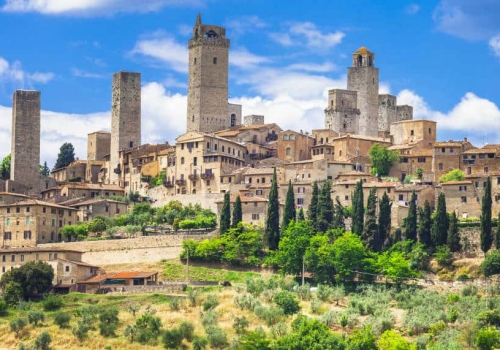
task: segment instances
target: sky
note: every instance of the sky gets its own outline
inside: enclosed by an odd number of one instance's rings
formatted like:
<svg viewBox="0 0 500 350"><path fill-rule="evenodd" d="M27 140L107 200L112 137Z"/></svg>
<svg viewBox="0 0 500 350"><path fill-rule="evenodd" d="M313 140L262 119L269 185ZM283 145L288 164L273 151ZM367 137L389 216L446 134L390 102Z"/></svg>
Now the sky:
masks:
<svg viewBox="0 0 500 350"><path fill-rule="evenodd" d="M77 158L86 159L86 134L99 130L110 130L111 86L113 73L124 70L142 73L142 143L170 142L175 145L175 138L186 130L187 46L197 14L201 13L203 23L225 26L230 41L229 93L230 102L243 104L243 115L264 114L267 123L276 122L283 128L308 131L323 127L328 89L346 87L346 76L353 52L363 45L375 53L375 64L380 70L380 93L390 93L397 96L399 104L411 104L414 108L414 117L437 120L439 141L466 137L479 147L487 143L500 143L500 0L374 1L311 0L307 1L259 0L0 0L0 157L7 155L11 148L12 94L17 88L42 91L41 142L41 161L53 167L60 146L65 142L73 143Z"/></svg>

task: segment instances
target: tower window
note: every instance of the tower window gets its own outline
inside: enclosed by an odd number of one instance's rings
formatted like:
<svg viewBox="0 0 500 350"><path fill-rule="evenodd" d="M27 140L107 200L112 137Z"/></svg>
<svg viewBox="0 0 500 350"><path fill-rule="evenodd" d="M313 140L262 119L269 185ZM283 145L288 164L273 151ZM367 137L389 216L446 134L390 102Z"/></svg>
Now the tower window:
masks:
<svg viewBox="0 0 500 350"><path fill-rule="evenodd" d="M195 56L194 60L194 64L198 63L197 62L197 58Z"/></svg>
<svg viewBox="0 0 500 350"><path fill-rule="evenodd" d="M129 143L129 147L132 148L133 146L133 141L130 141Z"/></svg>
<svg viewBox="0 0 500 350"><path fill-rule="evenodd" d="M362 65L362 56L360 55L359 54L357 59L358 67L361 67Z"/></svg>
<svg viewBox="0 0 500 350"><path fill-rule="evenodd" d="M217 57L214 57L213 60L213 64L217 64Z"/></svg>
<svg viewBox="0 0 500 350"><path fill-rule="evenodd" d="M192 122L194 122L194 118L195 118L193 114L192 118Z"/></svg>
<svg viewBox="0 0 500 350"><path fill-rule="evenodd" d="M230 123L231 127L232 127L236 125L236 116L233 112L233 114L231 114L231 125Z"/></svg>

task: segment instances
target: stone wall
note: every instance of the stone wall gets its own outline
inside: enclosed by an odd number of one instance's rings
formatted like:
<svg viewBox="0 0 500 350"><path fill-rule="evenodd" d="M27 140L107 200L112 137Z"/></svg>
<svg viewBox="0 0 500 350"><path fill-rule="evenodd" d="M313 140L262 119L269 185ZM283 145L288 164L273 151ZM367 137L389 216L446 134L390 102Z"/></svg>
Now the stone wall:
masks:
<svg viewBox="0 0 500 350"><path fill-rule="evenodd" d="M168 189L163 186L159 186L153 188L148 191L148 195L150 199L155 200L153 207L161 207L163 206L172 200L180 201L183 205L194 204L192 205L199 204L204 208L210 209L217 214L217 201L222 201L224 194L222 193L215 193L193 194L177 194L174 196L168 194Z"/></svg>
<svg viewBox="0 0 500 350"><path fill-rule="evenodd" d="M126 286L111 288L111 292L107 294L127 294L150 293L159 293L178 292L182 292L186 288L186 284L167 284L165 285L157 285L135 286Z"/></svg>

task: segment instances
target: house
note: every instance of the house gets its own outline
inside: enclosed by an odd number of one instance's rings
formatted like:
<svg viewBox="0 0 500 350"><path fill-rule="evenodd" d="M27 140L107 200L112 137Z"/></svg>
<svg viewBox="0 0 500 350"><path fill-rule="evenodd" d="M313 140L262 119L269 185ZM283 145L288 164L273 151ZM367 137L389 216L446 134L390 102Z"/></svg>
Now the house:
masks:
<svg viewBox="0 0 500 350"><path fill-rule="evenodd" d="M104 273L90 277L77 283L78 287L77 288L79 292L95 292L101 289L110 288L118 288L124 286L136 286L155 285L158 281L158 272L144 271L122 271L124 272Z"/></svg>

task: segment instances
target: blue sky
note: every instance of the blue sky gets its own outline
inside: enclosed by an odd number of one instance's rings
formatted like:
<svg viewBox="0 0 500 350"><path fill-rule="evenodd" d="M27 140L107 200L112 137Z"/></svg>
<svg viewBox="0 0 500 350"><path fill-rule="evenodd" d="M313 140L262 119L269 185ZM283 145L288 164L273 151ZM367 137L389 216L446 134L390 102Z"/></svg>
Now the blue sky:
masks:
<svg viewBox="0 0 500 350"><path fill-rule="evenodd" d="M174 141L185 129L187 66L187 44L197 13L201 12L203 22L225 26L231 42L230 59L230 101L243 104L243 114L265 114L267 122L276 122L284 128L311 130L323 127L328 88L346 88L346 71L351 62L351 54L362 45L376 53L375 63L380 69L381 91L397 95L399 103L413 104L416 117L438 120L438 139L443 140L468 137L479 147L485 142L499 142L500 110L500 2L495 0L387 1L349 1L315 0L308 1L252 0L0 0L0 109L0 157L10 153L11 107L12 92L16 89L37 89L42 91L42 161L46 159L51 167L62 142L73 142L78 157L86 158L86 133L101 129L110 129L111 79L113 73L122 70L142 72L143 86L142 130L144 142Z"/></svg>

